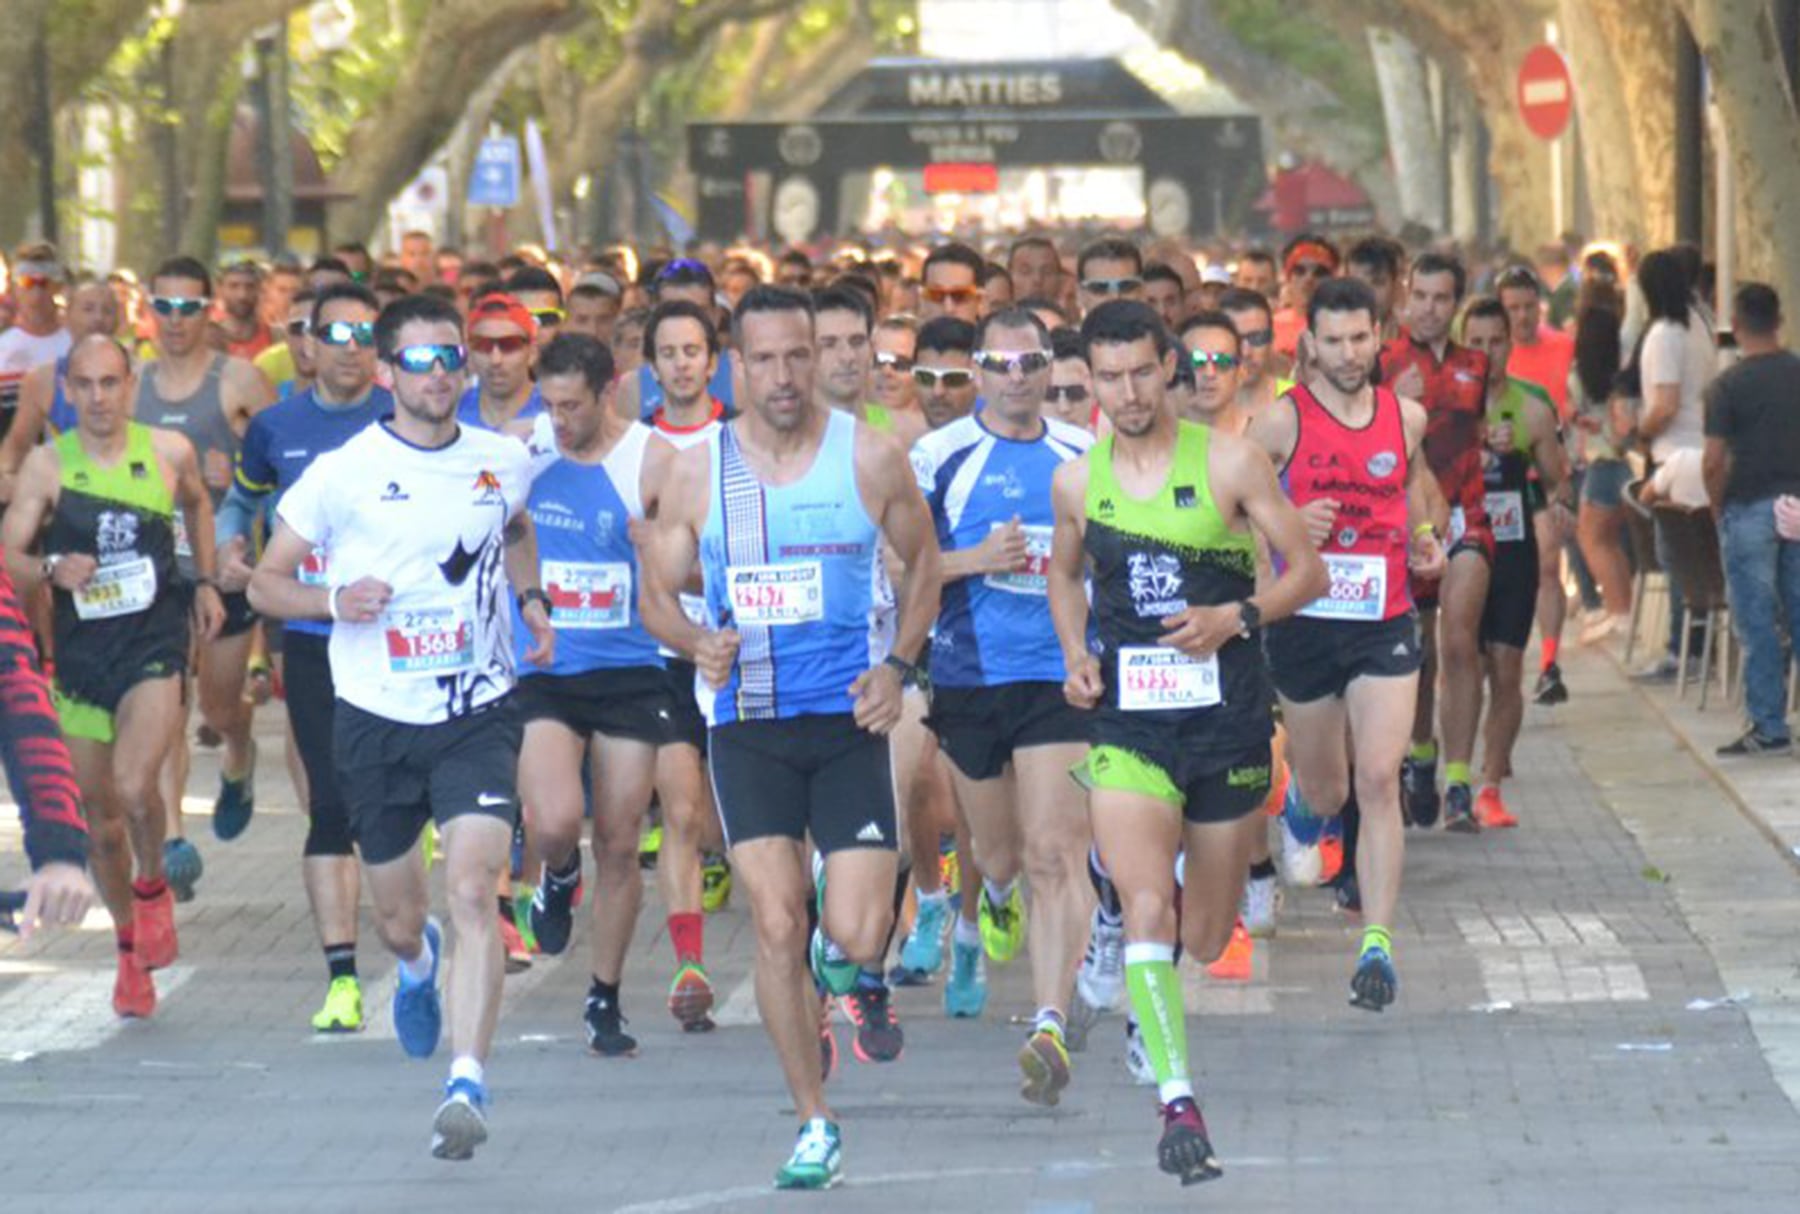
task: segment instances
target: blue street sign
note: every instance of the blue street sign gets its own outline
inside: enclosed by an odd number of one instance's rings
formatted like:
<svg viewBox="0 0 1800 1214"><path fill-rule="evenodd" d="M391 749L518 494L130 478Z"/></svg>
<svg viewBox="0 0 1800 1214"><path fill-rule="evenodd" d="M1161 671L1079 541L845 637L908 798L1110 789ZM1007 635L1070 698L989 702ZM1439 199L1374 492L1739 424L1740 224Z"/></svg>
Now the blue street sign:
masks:
<svg viewBox="0 0 1800 1214"><path fill-rule="evenodd" d="M509 208L518 204L520 193L521 161L519 140L511 136L485 139L481 142L469 183L468 201L471 205Z"/></svg>

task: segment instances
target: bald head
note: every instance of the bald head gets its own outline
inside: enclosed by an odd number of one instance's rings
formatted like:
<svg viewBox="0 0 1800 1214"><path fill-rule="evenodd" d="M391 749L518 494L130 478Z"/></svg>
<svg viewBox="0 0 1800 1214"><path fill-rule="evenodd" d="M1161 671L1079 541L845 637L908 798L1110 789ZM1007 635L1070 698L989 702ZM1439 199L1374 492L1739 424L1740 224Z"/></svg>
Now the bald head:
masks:
<svg viewBox="0 0 1800 1214"><path fill-rule="evenodd" d="M93 377L113 375L129 378L132 373L131 357L123 344L109 334L94 333L75 339L69 354L69 373L71 377L80 374Z"/></svg>

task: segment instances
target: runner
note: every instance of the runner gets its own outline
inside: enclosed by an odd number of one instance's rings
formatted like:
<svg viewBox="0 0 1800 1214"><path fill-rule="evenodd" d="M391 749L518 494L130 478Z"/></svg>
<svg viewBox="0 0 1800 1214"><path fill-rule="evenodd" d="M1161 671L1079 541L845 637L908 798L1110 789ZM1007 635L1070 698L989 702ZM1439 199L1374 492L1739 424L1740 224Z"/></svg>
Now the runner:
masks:
<svg viewBox="0 0 1800 1214"><path fill-rule="evenodd" d="M1352 245L1344 260L1346 276L1357 278L1369 285L1376 299L1378 333L1384 344L1399 335L1400 329L1396 305L1405 257L1405 248L1398 242L1386 236L1368 236Z"/></svg>
<svg viewBox="0 0 1800 1214"><path fill-rule="evenodd" d="M279 501L314 461L394 410L389 391L376 385L375 296L358 283L329 286L314 302L307 360L317 368L317 384L253 417L240 452L234 487L220 509L218 532L232 563L242 564L254 523L270 498ZM290 619L284 626L281 648L289 736L301 762L308 826L302 854L301 874L328 972L326 1001L310 1021L316 1033L355 1032L363 1026L363 1002L357 967L359 874L353 846L355 835L334 763L335 687L329 660L330 623L311 619ZM313 553L301 566L300 577L311 586L329 585L330 571L322 553Z"/></svg>
<svg viewBox="0 0 1800 1214"><path fill-rule="evenodd" d="M119 963L112 1004L121 1017L149 1017L157 1004L151 971L171 965L179 954L172 899L164 871L165 812L158 777L173 741L189 647L188 595L176 567L176 510L184 516L200 580L192 596L194 629L204 641L217 632L224 614L214 577L213 514L193 447L184 436L130 420L136 385L128 352L112 336L89 336L71 351L66 383L77 417L76 427L27 456L3 525L8 572L27 594L46 581L52 588L56 672L52 689L77 778L92 816L92 864L97 884L115 925Z"/></svg>
<svg viewBox="0 0 1800 1214"><path fill-rule="evenodd" d="M1322 235L1304 233L1295 237L1284 246L1281 257L1282 275L1280 306L1273 316L1273 350L1283 360L1279 369L1293 366L1297 358L1299 336L1307 327L1310 298L1319 285L1337 274L1341 264L1341 257L1336 245Z"/></svg>
<svg viewBox="0 0 1800 1214"><path fill-rule="evenodd" d="M543 401L532 377L538 354L538 322L518 299L501 291L479 297L470 308L468 341L471 369L478 380L459 401L458 420L462 425L499 432L515 420L530 421L543 412Z"/></svg>
<svg viewBox="0 0 1800 1214"><path fill-rule="evenodd" d="M873 400L892 416L907 415L914 419L920 432L928 428L916 398L912 373L917 346L918 322L909 315L889 316L877 323L871 336L874 368L873 379Z"/></svg>
<svg viewBox="0 0 1800 1214"><path fill-rule="evenodd" d="M1281 470L1286 491L1306 516L1312 540L1323 548L1331 580L1329 592L1265 635L1265 649L1289 737L1289 758L1305 800L1320 816L1334 816L1353 798L1361 808L1355 872L1367 917L1352 987L1352 1004L1377 1012L1393 1001L1397 988L1391 943L1405 848L1397 778L1423 658L1407 574L1429 577L1441 569L1445 559L1434 530L1447 512L1418 453L1427 422L1422 408L1370 383L1377 350L1375 300L1367 284L1349 278L1321 284L1310 305L1311 375L1285 398L1290 407L1270 410L1253 421L1249 433Z"/></svg>
<svg viewBox="0 0 1800 1214"><path fill-rule="evenodd" d="M513 271L502 283L502 291L517 300L534 322L533 338L536 346L541 349L560 332L566 317L563 292L555 276L539 266L527 265Z"/></svg>
<svg viewBox="0 0 1800 1214"><path fill-rule="evenodd" d="M1071 1078L1066 1040L1071 980L1086 943L1087 897L1085 866L1090 839L1080 790L1065 776L1087 753L1088 721L1061 698L1058 658L1040 643L1050 625L1044 578L1052 526L1050 483L1056 468L1086 451L1093 438L1086 430L1043 418L1052 361L1048 331L1028 310L1010 308L987 317L976 335L983 396L976 412L926 436L912 450L912 463L943 549L943 603L932 641L930 727L952 764L956 797L971 826L976 857L985 876L977 904L982 943L990 961L1011 962L1024 943L1027 909L1020 876L1028 878L1037 936L1031 954L1035 1019L1019 1059L1025 1100L1054 1106Z"/></svg>
<svg viewBox="0 0 1800 1214"><path fill-rule="evenodd" d="M288 302L286 319L282 326L282 340L256 356L256 368L275 388L276 399L285 400L312 387L313 376L312 347L307 344L306 335L311 331L313 306L320 294L310 287L301 287Z"/></svg>
<svg viewBox="0 0 1800 1214"><path fill-rule="evenodd" d="M1451 511L1447 538L1449 561L1439 584L1418 578L1412 592L1420 613L1424 659L1411 747L1402 776L1408 814L1415 825L1428 828L1437 822L1439 804L1436 780L1437 744L1432 730L1440 685L1445 767L1444 828L1465 833L1480 830L1473 813L1470 771L1482 693L1479 631L1491 577L1493 538L1484 510L1482 440L1488 371L1486 357L1451 340L1450 325L1465 289L1465 272L1459 261L1428 252L1414 261L1408 281L1405 328L1382 348L1379 359L1380 381L1400 396L1423 403L1429 422L1424 453Z"/></svg>
<svg viewBox="0 0 1800 1214"><path fill-rule="evenodd" d="M712 273L704 263L690 258L676 258L658 270L648 289L655 304L685 302L702 309L716 330L719 323L715 296L717 289ZM647 362L639 366L636 376L627 375L620 382L616 407L626 416L649 420L663 400L663 389ZM735 408L735 387L736 365L730 353L721 353L707 383L708 395L722 402L728 413Z"/></svg>
<svg viewBox="0 0 1800 1214"><path fill-rule="evenodd" d="M0 442L0 500L9 495L10 483L32 447L74 427L74 413L66 392L67 354L28 371L20 386L16 414ZM118 305L108 283L89 279L76 286L69 296L65 317L66 333L72 343L91 335L112 335L117 326Z"/></svg>
<svg viewBox="0 0 1800 1214"><path fill-rule="evenodd" d="M1021 301L1035 299L1055 300L1061 293L1063 270L1060 256L1054 243L1043 235L1026 235L1014 241L1008 249L1007 268L1013 282L1016 298Z"/></svg>
<svg viewBox="0 0 1800 1214"><path fill-rule="evenodd" d="M735 319L751 408L704 446L683 452L675 460L646 561L645 617L650 630L680 652L692 655L710 689L711 771L738 875L748 893L758 938L756 987L762 1021L776 1047L802 1127L792 1156L775 1176L778 1188L825 1188L841 1179L840 1134L824 1097L815 1034L819 1008L805 972L804 908L812 893L803 841L809 836L823 856L819 918L811 949L815 976L834 995L850 991L860 965L878 959L890 930L897 830L887 735L901 714L901 684L938 608L939 562L928 516L899 449L854 419L819 407L813 395L814 336L809 301L789 289L761 286L745 294ZM885 539L908 568L892 648L883 628L887 592L879 555ZM677 592L697 570L703 575L711 630L694 625L681 610Z"/></svg>
<svg viewBox="0 0 1800 1214"><path fill-rule="evenodd" d="M1292 387L1293 380L1277 374L1271 363L1273 344L1273 314L1267 299L1258 293L1234 286L1221 295L1220 308L1227 316L1240 339L1239 404L1250 418L1274 405L1277 399Z"/></svg>
<svg viewBox="0 0 1800 1214"><path fill-rule="evenodd" d="M668 721L668 679L655 642L643 628L636 601L640 579L632 537L645 518L645 485L659 482L671 447L654 439L653 430L608 412L603 399L614 372L609 348L589 336L570 334L551 340L539 356L539 383L547 411L534 423L530 441L535 473L528 506L539 538L540 567L558 641L553 665L519 679L518 701L525 726L519 761L519 784L532 841L544 861L530 913L531 928L542 952L560 956L571 940L575 894L581 882L580 833L589 798L582 775L592 765L593 847L596 875L592 899L591 980L583 1017L590 1049L605 1056L634 1055L638 1042L624 1031L620 991L623 966L643 896L637 846ZM515 620L515 647L523 659L528 636Z"/></svg>
<svg viewBox="0 0 1800 1214"><path fill-rule="evenodd" d="M1053 356L1051 379L1046 398L1046 414L1051 418L1092 431L1094 410L1091 373L1082 354L1078 330L1065 326L1049 329Z"/></svg>
<svg viewBox="0 0 1800 1214"><path fill-rule="evenodd" d="M927 430L922 415L915 411L899 413L878 402L873 384L873 313L859 292L844 286L834 286L815 293L814 302L819 361L817 390L822 404L851 414L880 432L891 434L903 448L908 448Z"/></svg>
<svg viewBox="0 0 1800 1214"><path fill-rule="evenodd" d="M1248 864L1250 830L1270 786L1270 697L1257 638L1263 619L1282 619L1317 595L1326 578L1301 518L1282 496L1268 462L1253 445L1177 418L1166 394L1177 353L1153 310L1133 300L1101 304L1084 319L1082 333L1099 401L1113 428L1085 456L1059 467L1054 478L1055 533L1048 574L1051 610L1066 669L1065 695L1078 708L1095 709L1092 753L1074 772L1087 789L1094 839L1124 902L1126 979L1156 1075L1164 1128L1158 1148L1159 1167L1191 1184L1221 1175L1188 1071L1182 990L1173 965L1177 936L1203 961L1218 956L1231 934ZM1286 561L1286 572L1264 593L1256 588L1254 526ZM1083 573L1090 573L1099 652L1090 649L1088 592ZM1179 897L1170 879L1184 850L1186 872Z"/></svg>
<svg viewBox="0 0 1800 1214"><path fill-rule="evenodd" d="M209 344L220 353L252 362L276 342L275 334L262 319L261 299L263 284L263 271L255 261L245 259L233 263L220 274L218 282L218 313L208 333Z"/></svg>
<svg viewBox="0 0 1800 1214"><path fill-rule="evenodd" d="M54 246L44 242L31 242L16 247L12 254L10 281L17 308L13 325L0 333L0 430L12 425L22 383L30 370L63 357L71 350L72 337L64 327L59 296L66 275Z"/></svg>
<svg viewBox="0 0 1800 1214"><path fill-rule="evenodd" d="M1493 576L1480 627L1489 702L1482 760L1483 781L1473 807L1482 828L1516 827L1519 820L1508 811L1501 793L1502 780L1511 773L1511 758L1522 722L1524 704L1522 684L1525 652L1540 605L1540 534L1566 535L1572 522L1572 491L1553 400L1537 385L1509 375L1509 311L1498 299L1485 298L1474 301L1465 314L1462 332L1465 345L1488 356L1487 408L1487 448L1484 454L1484 506L1496 541ZM1549 515L1548 528L1539 525Z"/></svg>
<svg viewBox="0 0 1800 1214"><path fill-rule="evenodd" d="M1076 280L1079 308L1084 315L1110 298L1138 298L1144 287L1142 254L1134 243L1121 237L1105 237L1082 248L1077 260Z"/></svg>
<svg viewBox="0 0 1800 1214"><path fill-rule="evenodd" d="M432 1154L441 1159L467 1159L487 1137L484 1068L497 1018L503 965L492 898L507 861L518 808L515 786L520 727L512 699L513 657L505 581L517 592L534 642L526 660L547 667L556 642L538 575L534 530L525 508L529 456L522 443L456 424L465 378L462 322L453 305L431 296L412 296L383 311L374 330L382 384L395 396L396 412L315 460L281 501L278 528L251 581L257 606L275 619L333 620L329 664L338 700L333 729L334 757L383 940L400 960L392 1020L404 1052L421 1059L435 1052L443 1024L437 978L444 945L415 845L426 822L437 822L459 955L451 973L451 1075L433 1123ZM307 585L300 573L322 548L329 582Z"/></svg>

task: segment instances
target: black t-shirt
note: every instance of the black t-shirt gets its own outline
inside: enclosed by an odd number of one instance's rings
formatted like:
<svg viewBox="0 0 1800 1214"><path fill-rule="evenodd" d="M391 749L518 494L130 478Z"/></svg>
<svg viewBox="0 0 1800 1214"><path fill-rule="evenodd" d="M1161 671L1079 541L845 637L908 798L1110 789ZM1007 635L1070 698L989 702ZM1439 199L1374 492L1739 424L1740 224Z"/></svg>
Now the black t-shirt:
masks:
<svg viewBox="0 0 1800 1214"><path fill-rule="evenodd" d="M1705 435L1726 441L1732 464L1724 495L1727 502L1757 501L1781 494L1800 494L1800 356L1785 350L1746 358L1719 375L1706 389Z"/></svg>

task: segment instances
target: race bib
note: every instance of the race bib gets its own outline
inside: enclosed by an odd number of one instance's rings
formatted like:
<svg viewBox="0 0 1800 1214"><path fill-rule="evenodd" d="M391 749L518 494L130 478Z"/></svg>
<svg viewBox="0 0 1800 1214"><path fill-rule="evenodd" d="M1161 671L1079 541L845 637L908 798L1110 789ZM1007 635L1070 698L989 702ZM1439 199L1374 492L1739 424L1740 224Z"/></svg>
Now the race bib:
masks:
<svg viewBox="0 0 1800 1214"><path fill-rule="evenodd" d="M680 606L684 614L689 621L698 627L707 627L708 618L705 600L702 596L682 593L678 596Z"/></svg>
<svg viewBox="0 0 1800 1214"><path fill-rule="evenodd" d="M1450 515L1448 539L1445 545L1446 549L1453 548L1463 537L1467 529L1466 514L1461 505L1452 507Z"/></svg>
<svg viewBox="0 0 1800 1214"><path fill-rule="evenodd" d="M615 629L629 626L632 591L632 568L627 562L595 563L544 561L541 566L541 578L553 608L553 622L558 629Z"/></svg>
<svg viewBox="0 0 1800 1214"><path fill-rule="evenodd" d="M1222 703L1216 654L1199 658L1162 646L1122 647L1118 654L1118 704L1121 711L1151 711L1208 707Z"/></svg>
<svg viewBox="0 0 1800 1214"><path fill-rule="evenodd" d="M303 560L297 569L297 578L302 585L318 587L330 586L328 558L324 548L314 548Z"/></svg>
<svg viewBox="0 0 1800 1214"><path fill-rule="evenodd" d="M1027 556L1025 565L1020 569L984 576L985 584L991 588L1011 593L1042 596L1047 595L1047 574L1052 543L1053 527L1036 525L1021 526L1026 542ZM991 530L1000 528L1000 524L993 524Z"/></svg>
<svg viewBox="0 0 1800 1214"><path fill-rule="evenodd" d="M735 624L739 626L786 626L817 622L824 618L822 564L816 561L766 565L732 565L726 569L727 590Z"/></svg>
<svg viewBox="0 0 1800 1214"><path fill-rule="evenodd" d="M1526 538L1523 494L1518 491L1495 491L1486 493L1484 499L1485 509L1497 542L1510 543L1522 542Z"/></svg>
<svg viewBox="0 0 1800 1214"><path fill-rule="evenodd" d="M1387 579L1387 563L1384 557L1349 553L1322 553L1330 579L1329 592L1297 613L1311 618L1378 622L1382 619L1386 601Z"/></svg>
<svg viewBox="0 0 1800 1214"><path fill-rule="evenodd" d="M388 610L383 619L389 673L403 676L438 676L465 673L474 666L473 637L469 620L460 607L432 607L406 610Z"/></svg>
<svg viewBox="0 0 1800 1214"><path fill-rule="evenodd" d="M192 559L194 554L187 530L184 510L178 504L172 516L175 557L180 558Z"/></svg>
<svg viewBox="0 0 1800 1214"><path fill-rule="evenodd" d="M148 556L99 568L85 585L72 595L78 619L87 620L101 620L142 612L152 606L156 597L158 581L154 564Z"/></svg>

